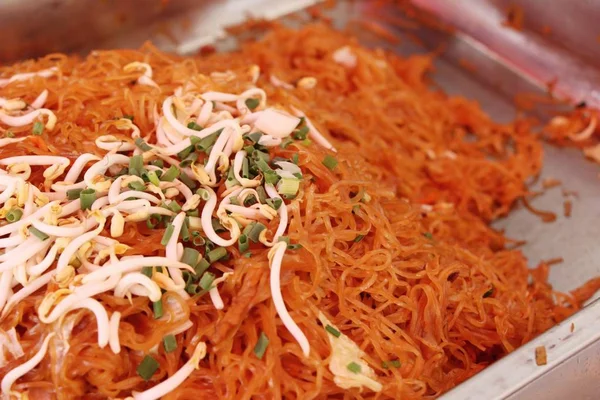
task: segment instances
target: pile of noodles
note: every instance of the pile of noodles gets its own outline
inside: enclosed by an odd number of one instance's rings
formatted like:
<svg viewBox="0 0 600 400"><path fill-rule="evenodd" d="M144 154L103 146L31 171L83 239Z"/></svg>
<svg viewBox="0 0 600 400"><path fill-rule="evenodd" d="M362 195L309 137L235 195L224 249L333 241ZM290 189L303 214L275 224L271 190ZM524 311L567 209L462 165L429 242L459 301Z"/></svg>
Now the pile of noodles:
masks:
<svg viewBox="0 0 600 400"><path fill-rule="evenodd" d="M84 59L57 54L0 69L0 77L58 66L58 77L33 79L0 88L0 97L32 100L45 89L50 90L46 107L55 111L58 121L55 130L0 149L0 158L25 154L56 154L75 159L81 152L105 153L94 146L94 139L103 134L122 135L110 122L116 117L131 115L144 136L154 131L153 110L178 87L216 71L232 70L237 78L220 82L222 92L238 93L248 81L247 68L254 63L262 70L258 83L274 104L301 109L337 148L338 167L331 171L320 162L329 152L315 143L273 148L272 155L290 156L297 151L304 178L298 198L290 202L289 238L303 248L285 255L281 280L283 298L289 311L312 345L307 359L277 315L270 294L267 249L256 249L250 258L242 257L234 245L229 261L217 263L217 269L234 273L219 289L226 307L217 311L206 295L184 301L174 293L166 294L180 318L169 323L155 321L147 298L122 299L106 294L97 297L109 312L121 311L121 353L98 348L96 321L89 311L71 312L60 324L46 325L39 322L36 309L47 290L55 290L54 283L18 304L0 323L1 330L15 327L26 356L0 367L0 378L34 354L49 331L73 327L68 343L52 342L45 358L35 369L16 382L13 389L28 393L30 399L117 398L154 386L178 370L190 356L198 339L208 342L207 355L189 378L165 399L264 398L371 398L376 394L365 388L344 390L335 384L327 363L331 352L327 334L316 317L321 312L366 353L366 360L383 386L378 398L415 399L442 394L576 311L596 287L567 294L555 293L547 282L547 264L531 272L521 251L510 249L511 241L488 226L493 219L505 215L527 191L524 181L538 173L542 163L542 145L525 120L503 125L493 122L474 101L432 90L426 77L433 61L425 55L405 59L384 51L361 48L355 40L317 23L296 31L275 25L261 41L246 43L238 52L184 58L161 53L149 44L138 50L94 51ZM164 255L163 230L149 230L144 223L127 223L120 241L133 247L128 254ZM155 356L161 366L148 383L135 373L141 359L173 328L189 319L194 325L178 337L177 351L166 354L161 346ZM122 67L133 61L149 62L161 91L135 83L139 73L124 73ZM347 45L356 58L354 66L334 61L333 53ZM271 339L261 360L252 351L262 331ZM317 78L315 88L296 87L295 82L305 77ZM11 129L17 137L30 134L31 126ZM391 360L400 360L397 368L382 365ZM292 87L273 84L272 76Z"/></svg>

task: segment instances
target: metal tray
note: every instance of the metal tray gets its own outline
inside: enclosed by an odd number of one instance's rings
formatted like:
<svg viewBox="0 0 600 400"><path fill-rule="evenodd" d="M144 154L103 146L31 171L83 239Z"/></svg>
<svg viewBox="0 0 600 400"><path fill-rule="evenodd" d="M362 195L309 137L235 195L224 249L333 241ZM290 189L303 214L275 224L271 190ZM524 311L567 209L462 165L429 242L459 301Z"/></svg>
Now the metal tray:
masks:
<svg viewBox="0 0 600 400"><path fill-rule="evenodd" d="M546 83L558 77L556 88L559 93L600 106L600 95L594 85L600 82L600 72L594 66L600 58L599 46L593 46L597 33L591 33L600 7L589 2L554 1L551 6L544 0L517 1L526 11L526 23L522 31L503 27L509 2L502 0L465 0L459 3L442 0L413 0L420 6L441 17L457 27L457 33L451 34L421 26L405 30L387 27L401 38L400 43L392 45L360 30L354 32L366 46L387 48L404 55L423 53L443 42L446 49L435 63L434 81L445 91L477 100L495 120L507 121L515 117L514 96L523 91L544 93ZM19 22L32 2L9 0L0 5L0 25L5 37L26 37L30 46L24 49L10 46L10 39L0 45L0 62L36 55L53 50L85 52L93 48L134 47L149 39L162 49L186 54L225 36L223 27L241 22L248 16L276 19L314 4L318 0L227 0L199 2L185 0L165 2L145 2L153 6L140 8L137 1L38 0L36 15L43 15L46 29L33 29L35 21L25 28ZM600 389L600 303L592 301L585 309L494 364L443 396L444 400L491 399L597 399ZM596 260L600 252L594 241L600 234L600 187L598 166L583 159L579 152L547 146L542 176L556 178L566 183L567 189L578 192L570 219L562 216L563 196L558 188L534 200L535 207L556 211L559 216L555 223L545 224L530 213L518 208L505 219L496 222L510 237L529 241L522 249L533 267L542 259L564 257L564 263L551 267L550 282L558 290L567 291L600 274L600 264ZM385 25L381 15L403 16L398 8L366 0L362 1L340 1L328 12L339 27L356 20L371 20ZM537 367L533 350L542 344L547 348L548 365ZM94 21L89 15L100 16L105 23L95 29L81 30ZM76 41L68 33L78 30L83 33ZM550 37L539 33L551 29L553 33ZM460 65L474 66L468 70ZM527 19L528 13L537 17Z"/></svg>

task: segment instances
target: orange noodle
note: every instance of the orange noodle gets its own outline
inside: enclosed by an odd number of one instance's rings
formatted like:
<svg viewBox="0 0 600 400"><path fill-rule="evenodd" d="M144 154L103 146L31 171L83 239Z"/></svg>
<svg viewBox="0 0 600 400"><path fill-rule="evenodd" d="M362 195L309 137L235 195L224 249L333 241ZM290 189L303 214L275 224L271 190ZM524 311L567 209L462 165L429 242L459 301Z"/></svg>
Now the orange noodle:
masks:
<svg viewBox="0 0 600 400"><path fill-rule="evenodd" d="M555 292L547 282L548 264L530 271L521 251L508 248L514 243L488 224L509 212L514 203L529 193L524 181L538 174L543 161L540 137L532 133L528 119L506 124L494 123L475 102L430 89L431 56L403 58L387 51L363 49L357 41L320 23L295 30L273 25L262 40L247 42L236 52L193 57L167 55L148 44L137 50L95 51L85 58L55 54L0 69L0 99L25 101L4 108L0 116L24 117L43 108L56 115L55 127L43 113L21 126L0 122L1 139L26 139L2 144L0 161L14 156L47 155L66 157L70 166L61 168L56 159L42 166L21 158L17 166L1 164L4 191L13 182L21 182L0 213L4 243L30 243L24 252L49 240L58 243L46 269L37 266L53 247L40 247L34 258L15 266L0 260L9 290L0 325L0 378L14 396L27 393L29 399L124 398L174 383L162 396L166 399L263 398L391 398L416 399L440 395L578 310L600 285L596 280L570 295ZM43 219L9 234L8 212L25 208L30 195L36 211L57 196L53 186L65 180L76 159L83 153L93 154L71 185L96 190L97 202L122 174L130 180L115 188L119 200L104 200L95 211L76 208L66 217L48 211ZM160 149L191 139L173 130L203 131L221 119L237 122L249 116L262 122L239 122L243 132L227 127L217 136L232 135L228 161L226 144L214 170L216 182L210 182L209 153L220 145L166 155ZM154 192L148 173L162 163L161 174L184 159L193 191L163 181ZM237 197L226 211L210 213L209 202L223 203L246 178L267 187L267 199ZM238 181L233 174L240 151L251 151L250 173ZM198 272L200 263L185 264L182 245L211 265ZM217 258L220 244L207 245L213 225L223 241L234 239ZM88 297L77 288L111 281L115 284ZM106 170L110 159L119 156L143 161L139 170L126 161ZM22 299L10 300L41 276L48 279ZM65 210L71 202L84 202L83 192L72 192L74 200L57 200ZM48 74L10 80L14 75L52 69ZM255 87L265 90L265 96L238 97ZM40 360L17 377L18 368L38 356ZM209 121L199 115L203 106L212 109ZM267 229L250 240L257 222ZM268 169L253 154L262 149ZM289 245L277 239L281 225ZM259 137L276 145L255 145ZM44 228L57 233L43 240ZM46 101L35 99L47 89ZM124 273L125 265L141 261ZM16 247L4 244L6 254ZM197 198L187 199L201 187ZM123 208L140 203L140 209Z"/></svg>

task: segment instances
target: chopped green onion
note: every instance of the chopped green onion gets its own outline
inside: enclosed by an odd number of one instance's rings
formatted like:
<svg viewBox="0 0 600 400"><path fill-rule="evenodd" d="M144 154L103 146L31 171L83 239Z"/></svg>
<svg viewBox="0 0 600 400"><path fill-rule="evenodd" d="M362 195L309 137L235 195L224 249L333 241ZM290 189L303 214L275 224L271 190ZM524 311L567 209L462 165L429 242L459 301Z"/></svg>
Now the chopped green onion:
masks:
<svg viewBox="0 0 600 400"><path fill-rule="evenodd" d="M135 145L143 151L145 152L148 151L152 150L152 147L146 143L144 139L140 137L139 137L135 139Z"/></svg>
<svg viewBox="0 0 600 400"><path fill-rule="evenodd" d="M265 183L270 184L275 184L279 181L280 177L273 171L268 171L264 173L264 177Z"/></svg>
<svg viewBox="0 0 600 400"><path fill-rule="evenodd" d="M195 182L185 174L181 174L179 177L179 180L192 190L194 190L196 187L197 186Z"/></svg>
<svg viewBox="0 0 600 400"><path fill-rule="evenodd" d="M14 132L10 130L6 132L5 135L8 138L14 138L15 136Z"/></svg>
<svg viewBox="0 0 600 400"><path fill-rule="evenodd" d="M335 337L340 337L341 335L340 331L337 330L337 329L330 325L326 325L325 330L329 333Z"/></svg>
<svg viewBox="0 0 600 400"><path fill-rule="evenodd" d="M146 186L142 183L138 181L133 181L128 184L128 186L129 188L136 191L144 191L146 188Z"/></svg>
<svg viewBox="0 0 600 400"><path fill-rule="evenodd" d="M151 267L143 267L141 271L142 274L150 278L152 277L153 273L153 268Z"/></svg>
<svg viewBox="0 0 600 400"><path fill-rule="evenodd" d="M192 282L191 282L185 286L185 291L192 296L198 293L198 285Z"/></svg>
<svg viewBox="0 0 600 400"><path fill-rule="evenodd" d="M181 230L181 236L182 240L186 242L189 241L190 236L189 225L189 217L186 216L184 219Z"/></svg>
<svg viewBox="0 0 600 400"><path fill-rule="evenodd" d="M257 222L253 222L246 227L243 232L252 242L256 243L259 241L259 237L261 232L266 229L266 226L261 223Z"/></svg>
<svg viewBox="0 0 600 400"><path fill-rule="evenodd" d="M265 333L263 332L262 331L255 346L253 350L258 359L262 359L264 355L269 344L269 340Z"/></svg>
<svg viewBox="0 0 600 400"><path fill-rule="evenodd" d="M240 185L240 184L235 177L234 173L233 168L229 168L227 175L226 184L226 188L228 189L234 186Z"/></svg>
<svg viewBox="0 0 600 400"><path fill-rule="evenodd" d="M202 126L193 121L187 124L187 128L198 131L200 131L204 128Z"/></svg>
<svg viewBox="0 0 600 400"><path fill-rule="evenodd" d="M140 364L137 368L137 372L140 377L146 381L148 381L158 369L160 365L158 361L156 361L151 355L146 355Z"/></svg>
<svg viewBox="0 0 600 400"><path fill-rule="evenodd" d="M177 178L178 178L181 172L177 166L171 165L169 168L160 178L163 181L171 182Z"/></svg>
<svg viewBox="0 0 600 400"><path fill-rule="evenodd" d="M253 205L258 203L258 201L254 195L250 195L246 197L244 201L244 205L245 207L249 207Z"/></svg>
<svg viewBox="0 0 600 400"><path fill-rule="evenodd" d="M208 149L213 146L222 130L222 129L219 130L203 138L198 142L197 142L195 146L196 150L200 151L207 152Z"/></svg>
<svg viewBox="0 0 600 400"><path fill-rule="evenodd" d="M216 233L227 231L226 230L222 225L218 219L214 218L211 220L211 224L213 229Z"/></svg>
<svg viewBox="0 0 600 400"><path fill-rule="evenodd" d="M164 246L166 246L171 238L174 232L174 228L173 225L168 225L166 229L162 238L161 243Z"/></svg>
<svg viewBox="0 0 600 400"><path fill-rule="evenodd" d="M146 224L149 229L154 229L162 220L162 216L158 214L151 214L147 220L146 218Z"/></svg>
<svg viewBox="0 0 600 400"><path fill-rule="evenodd" d="M178 158L181 160L185 159L195 148L193 145L190 145L178 153L177 154Z"/></svg>
<svg viewBox="0 0 600 400"><path fill-rule="evenodd" d="M163 168L164 166L164 161L161 159L158 159L151 161L150 164L160 168Z"/></svg>
<svg viewBox="0 0 600 400"><path fill-rule="evenodd" d="M288 244L287 247L288 250L297 250L302 248L303 246L301 244L297 243L293 244Z"/></svg>
<svg viewBox="0 0 600 400"><path fill-rule="evenodd" d="M6 220L10 223L12 223L20 220L22 216L23 212L21 209L17 208L12 208L6 215Z"/></svg>
<svg viewBox="0 0 600 400"><path fill-rule="evenodd" d="M355 239L354 238L354 242L358 243L359 242L366 236L364 235L357 235Z"/></svg>
<svg viewBox="0 0 600 400"><path fill-rule="evenodd" d="M155 171L149 171L146 175L148 179L149 182L158 187L160 184L160 179L156 173Z"/></svg>
<svg viewBox="0 0 600 400"><path fill-rule="evenodd" d="M87 188L89 189L82 190L80 194L80 206L82 210L90 209L92 205L96 200L96 191L91 188Z"/></svg>
<svg viewBox="0 0 600 400"><path fill-rule="evenodd" d="M278 242L284 242L289 245L290 244L290 240L288 236L280 236L278 240Z"/></svg>
<svg viewBox="0 0 600 400"><path fill-rule="evenodd" d="M287 137L281 142L280 146L282 149L286 149L289 145L293 143L293 139L289 138L291 137Z"/></svg>
<svg viewBox="0 0 600 400"><path fill-rule="evenodd" d="M202 200L206 201L210 198L210 194L208 190L203 188L199 188L201 189L196 190L196 194L198 194Z"/></svg>
<svg viewBox="0 0 600 400"><path fill-rule="evenodd" d="M186 212L186 215L192 217L199 217L200 214L198 209L193 209L195 210L190 210Z"/></svg>
<svg viewBox="0 0 600 400"><path fill-rule="evenodd" d="M249 166L249 162L247 157L246 156L243 160L242 167L241 176L244 178L249 179L250 177Z"/></svg>
<svg viewBox="0 0 600 400"><path fill-rule="evenodd" d="M180 212L182 208L181 207L176 201L172 200L167 206L167 208L175 213L179 213Z"/></svg>
<svg viewBox="0 0 600 400"><path fill-rule="evenodd" d="M292 159L291 159L294 164L298 165L299 161L299 157L298 153L294 153L292 157Z"/></svg>
<svg viewBox="0 0 600 400"><path fill-rule="evenodd" d="M177 342L175 336L172 334L168 334L170 335L166 335L163 339L163 345L166 353L170 353L176 350L177 346Z"/></svg>
<svg viewBox="0 0 600 400"><path fill-rule="evenodd" d="M144 172L143 163L143 159L142 155L134 155L129 161L129 174L131 175L135 175L141 177L143 172Z"/></svg>
<svg viewBox="0 0 600 400"><path fill-rule="evenodd" d="M433 240L433 234L430 232L426 232L422 234L424 235L423 236L430 240Z"/></svg>
<svg viewBox="0 0 600 400"><path fill-rule="evenodd" d="M204 238L200 236L197 236L193 238L192 243L196 246L201 246L205 245L205 240Z"/></svg>
<svg viewBox="0 0 600 400"><path fill-rule="evenodd" d="M83 190L84 189L72 189L67 191L67 198L70 200L75 200L80 198L80 195Z"/></svg>
<svg viewBox="0 0 600 400"><path fill-rule="evenodd" d="M162 299L152 303L153 305L153 307L154 319L158 319L162 317L164 312L163 311L163 306Z"/></svg>
<svg viewBox="0 0 600 400"><path fill-rule="evenodd" d="M34 123L32 130L33 135L39 136L42 135L42 134L44 130L44 126L42 122L37 121L37 122Z"/></svg>
<svg viewBox="0 0 600 400"><path fill-rule="evenodd" d="M255 132L251 133L244 136L253 143L255 144L258 143L258 142L263 135L263 133L261 132Z"/></svg>
<svg viewBox="0 0 600 400"><path fill-rule="evenodd" d="M238 246L240 253L242 253L246 252L249 248L249 244L248 239L246 235L243 234L239 236L238 242Z"/></svg>
<svg viewBox="0 0 600 400"><path fill-rule="evenodd" d="M132 115L124 115L120 118L128 119L133 122L134 120L134 116Z"/></svg>
<svg viewBox="0 0 600 400"><path fill-rule="evenodd" d="M281 206L283 202L282 199L278 198L270 198L266 200L266 204L270 206L272 208L277 211Z"/></svg>
<svg viewBox="0 0 600 400"><path fill-rule="evenodd" d="M355 362L352 362L347 365L347 369L352 372L355 373L360 373L361 371L361 366Z"/></svg>
<svg viewBox="0 0 600 400"><path fill-rule="evenodd" d="M393 360L386 362L387 361L382 362L382 367L385 369L389 369L390 367L399 368L401 367L401 363L400 360Z"/></svg>
<svg viewBox="0 0 600 400"><path fill-rule="evenodd" d="M269 154L266 152L265 152L255 149L252 153L252 157L255 162L259 161L260 160L264 161L265 163L269 162L270 158Z"/></svg>
<svg viewBox="0 0 600 400"><path fill-rule="evenodd" d="M260 100L253 98L249 98L245 100L245 101L246 106L251 110L253 110L260 105Z"/></svg>
<svg viewBox="0 0 600 400"><path fill-rule="evenodd" d="M252 255L253 254L249 251L245 253L242 255L246 258L250 258Z"/></svg>
<svg viewBox="0 0 600 400"><path fill-rule="evenodd" d="M203 290L210 290L212 286L213 281L215 280L215 276L213 273L209 272L205 272L200 280L199 285Z"/></svg>
<svg viewBox="0 0 600 400"><path fill-rule="evenodd" d="M198 154L196 153L191 153L181 161L179 165L181 168L185 168L196 162L198 158Z"/></svg>
<svg viewBox="0 0 600 400"><path fill-rule="evenodd" d="M301 143L305 146L307 147L311 145L312 143L312 141L311 140L307 138L308 139L303 140Z"/></svg>
<svg viewBox="0 0 600 400"><path fill-rule="evenodd" d="M296 196L299 190L300 184L300 180L293 178L283 178L280 182L277 187L278 193L288 198Z"/></svg>
<svg viewBox="0 0 600 400"><path fill-rule="evenodd" d="M307 137L309 130L310 129L306 126L303 127L293 132L293 138L297 140L305 140Z"/></svg>
<svg viewBox="0 0 600 400"><path fill-rule="evenodd" d="M487 298L493 295L494 289L494 287L493 287L487 291L483 294L483 298Z"/></svg>
<svg viewBox="0 0 600 400"><path fill-rule="evenodd" d="M210 267L210 263L205 259L203 257L194 268L196 277L197 276L202 276L203 273Z"/></svg>
<svg viewBox="0 0 600 400"><path fill-rule="evenodd" d="M211 264L221 259L227 255L227 250L223 247L219 247L209 252L206 256Z"/></svg>
<svg viewBox="0 0 600 400"><path fill-rule="evenodd" d="M263 186L258 186L256 189L259 198L259 202L264 204L265 202L266 204L267 197L266 192Z"/></svg>
<svg viewBox="0 0 600 400"><path fill-rule="evenodd" d="M184 250L181 260L181 262L187 264L192 267L192 268L196 266L200 257L200 253L195 249L187 247Z"/></svg>
<svg viewBox="0 0 600 400"><path fill-rule="evenodd" d="M322 164L325 165L328 169L333 170L334 170L338 164L338 161L333 156L329 155L328 155L323 159Z"/></svg>
<svg viewBox="0 0 600 400"><path fill-rule="evenodd" d="M245 146L243 149L247 154L248 156L252 156L253 154L256 150L254 146L250 145L249 146Z"/></svg>

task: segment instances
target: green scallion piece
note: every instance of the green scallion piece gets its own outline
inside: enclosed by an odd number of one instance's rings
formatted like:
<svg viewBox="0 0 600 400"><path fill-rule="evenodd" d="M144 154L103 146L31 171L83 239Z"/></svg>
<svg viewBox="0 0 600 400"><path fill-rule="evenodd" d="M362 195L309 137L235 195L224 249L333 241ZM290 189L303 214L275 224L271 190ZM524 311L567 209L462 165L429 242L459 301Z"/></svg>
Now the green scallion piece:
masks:
<svg viewBox="0 0 600 400"><path fill-rule="evenodd" d="M177 154L178 158L181 160L185 159L195 148L193 145L190 145L178 153Z"/></svg>
<svg viewBox="0 0 600 400"><path fill-rule="evenodd" d="M245 253L242 255L246 258L250 258L252 255L253 254L249 251Z"/></svg>
<svg viewBox="0 0 600 400"><path fill-rule="evenodd" d="M246 252L249 248L249 244L248 239L246 235L243 234L239 236L238 242L238 246L240 253L242 253Z"/></svg>
<svg viewBox="0 0 600 400"><path fill-rule="evenodd" d="M244 178L249 179L250 177L249 166L249 162L247 157L245 157L243 161L242 166L241 176Z"/></svg>
<svg viewBox="0 0 600 400"><path fill-rule="evenodd" d="M152 150L152 147L146 143L144 139L140 137L137 137L134 142L136 146L144 152Z"/></svg>
<svg viewBox="0 0 600 400"><path fill-rule="evenodd" d="M299 160L299 156L298 153L294 153L291 160L294 164L298 165Z"/></svg>
<svg viewBox="0 0 600 400"><path fill-rule="evenodd" d="M152 277L153 273L153 268L151 267L143 267L141 271L142 274L150 278Z"/></svg>
<svg viewBox="0 0 600 400"><path fill-rule="evenodd" d="M281 206L283 202L282 199L278 198L270 198L266 200L266 204L268 205L272 208L277 211Z"/></svg>
<svg viewBox="0 0 600 400"><path fill-rule="evenodd" d="M280 236L278 240L278 242L284 242L289 245L290 244L290 240L288 236Z"/></svg>
<svg viewBox="0 0 600 400"><path fill-rule="evenodd" d="M281 142L280 146L282 149L286 149L289 145L293 143L293 139L289 138L291 137L287 137Z"/></svg>
<svg viewBox="0 0 600 400"><path fill-rule="evenodd" d="M166 353L170 353L176 350L177 348L177 341L174 335L172 334L168 334L170 335L166 335L163 339L163 345Z"/></svg>
<svg viewBox="0 0 600 400"><path fill-rule="evenodd" d="M163 168L164 166L164 161L161 159L157 159L152 161L151 160L150 164L155 166L159 168Z"/></svg>
<svg viewBox="0 0 600 400"><path fill-rule="evenodd" d="M333 156L329 155L328 155L323 159L322 164L324 165L330 170L334 170L338 164L338 161Z"/></svg>
<svg viewBox="0 0 600 400"><path fill-rule="evenodd" d="M264 176L265 183L275 185L280 179L279 175L278 175L273 171L269 171L265 172L263 176Z"/></svg>
<svg viewBox="0 0 600 400"><path fill-rule="evenodd" d="M222 129L216 132L209 135L203 138L198 142L197 142L195 146L196 150L204 152L208 152L206 151L213 146L222 130Z"/></svg>
<svg viewBox="0 0 600 400"><path fill-rule="evenodd" d="M173 165L171 165L167 171L160 177L161 181L171 182L177 178L179 177L181 172L179 168Z"/></svg>
<svg viewBox="0 0 600 400"><path fill-rule="evenodd" d="M206 256L208 260L211 264L223 258L227 255L227 250L223 247L219 247L209 252Z"/></svg>
<svg viewBox="0 0 600 400"><path fill-rule="evenodd" d="M354 242L358 243L359 242L366 236L364 235L357 235L355 239L354 238Z"/></svg>
<svg viewBox="0 0 600 400"><path fill-rule="evenodd" d="M134 116L132 115L124 115L120 118L128 119L133 122L134 120Z"/></svg>
<svg viewBox="0 0 600 400"><path fill-rule="evenodd" d="M254 144L258 143L258 142L263 135L263 133L261 132L254 132L243 136Z"/></svg>
<svg viewBox="0 0 600 400"><path fill-rule="evenodd" d="M212 286L213 281L215 280L215 276L213 273L209 272L205 272L200 280L199 285L203 290L210 290Z"/></svg>
<svg viewBox="0 0 600 400"><path fill-rule="evenodd" d="M392 367L396 368L400 368L401 367L401 363L400 360L396 360L398 359L385 362L387 361L382 362L382 366L384 369L388 369Z"/></svg>
<svg viewBox="0 0 600 400"><path fill-rule="evenodd" d="M261 151L257 149L254 149L252 156L253 160L256 162L259 160L261 160L265 162L266 163L268 163L270 159L270 157L269 153Z"/></svg>
<svg viewBox="0 0 600 400"><path fill-rule="evenodd" d="M143 172L144 172L143 163L143 159L142 155L135 155L130 159L129 164L129 175L133 175L141 177Z"/></svg>
<svg viewBox="0 0 600 400"><path fill-rule="evenodd" d="M198 154L196 153L191 153L181 161L179 165L181 168L185 168L196 162L198 158Z"/></svg>
<svg viewBox="0 0 600 400"><path fill-rule="evenodd" d="M262 359L264 355L269 344L269 340L265 333L261 331L261 333L256 344L254 348L254 353L258 359Z"/></svg>
<svg viewBox="0 0 600 400"><path fill-rule="evenodd" d="M301 244L297 243L293 244L288 244L287 247L288 250L297 250L302 248L303 246Z"/></svg>
<svg viewBox="0 0 600 400"><path fill-rule="evenodd" d="M147 220L146 218L146 224L149 229L154 229L162 220L162 216L158 214L151 214Z"/></svg>
<svg viewBox="0 0 600 400"><path fill-rule="evenodd" d="M424 231L423 236L430 240L433 240L433 234L430 232L425 232Z"/></svg>
<svg viewBox="0 0 600 400"><path fill-rule="evenodd" d="M137 372L140 377L146 381L150 380L153 375L158 369L160 365L159 362L149 355L146 355L140 364L137 368Z"/></svg>
<svg viewBox="0 0 600 400"><path fill-rule="evenodd" d="M200 131L204 128L202 126L193 121L187 124L187 128L198 131Z"/></svg>
<svg viewBox="0 0 600 400"><path fill-rule="evenodd" d="M493 287L487 291L483 294L483 298L487 298L492 296L494 292L494 287Z"/></svg>
<svg viewBox="0 0 600 400"><path fill-rule="evenodd" d="M251 110L253 110L259 106L260 102L260 100L253 98L249 98L245 100L245 102L246 106Z"/></svg>
<svg viewBox="0 0 600 400"><path fill-rule="evenodd" d="M299 190L300 184L300 180L295 178L283 178L278 185L277 189L279 193L287 198L291 198L296 196Z"/></svg>
<svg viewBox="0 0 600 400"><path fill-rule="evenodd" d="M22 216L23 212L20 208L12 208L6 215L6 220L10 223L12 223L20 220Z"/></svg>
<svg viewBox="0 0 600 400"><path fill-rule="evenodd" d="M152 184L156 186L159 186L160 184L160 179L156 173L155 171L149 171L147 174L148 181Z"/></svg>
<svg viewBox="0 0 600 400"><path fill-rule="evenodd" d="M267 199L266 191L265 190L263 186L258 186L256 189L259 198L259 202L263 204L266 203Z"/></svg>
<svg viewBox="0 0 600 400"><path fill-rule="evenodd" d="M182 225L181 232L181 237L184 242L185 242L189 241L190 237L189 224L189 217L186 216Z"/></svg>
<svg viewBox="0 0 600 400"><path fill-rule="evenodd" d="M249 207L253 205L258 203L258 201L254 195L248 195L244 200L244 205L245 207Z"/></svg>
<svg viewBox="0 0 600 400"><path fill-rule="evenodd" d="M304 127L300 128L293 132L293 138L297 140L305 140L307 137L309 130L310 129L306 126L302 126Z"/></svg>
<svg viewBox="0 0 600 400"><path fill-rule="evenodd" d="M137 181L133 181L128 184L128 186L129 188L136 191L145 191L146 187L142 182Z"/></svg>
<svg viewBox="0 0 600 400"><path fill-rule="evenodd" d="M173 225L168 225L166 229L162 238L161 243L164 246L166 246L171 238L174 232L174 228Z"/></svg>
<svg viewBox="0 0 600 400"><path fill-rule="evenodd" d="M80 198L80 195L83 190L84 189L72 189L67 191L67 198L70 200L75 200Z"/></svg>
<svg viewBox="0 0 600 400"><path fill-rule="evenodd" d="M355 362L352 362L347 365L347 369L352 372L355 373L360 373L361 371L361 366Z"/></svg>
<svg viewBox="0 0 600 400"><path fill-rule="evenodd" d="M203 257L194 268L196 277L197 276L202 276L203 273L210 267L210 263L205 259Z"/></svg>
<svg viewBox="0 0 600 400"><path fill-rule="evenodd" d="M29 227L29 232L35 236L39 239L43 241L47 240L50 237L45 233L32 226Z"/></svg>
<svg viewBox="0 0 600 400"><path fill-rule="evenodd" d="M167 206L167 208L175 213L179 213L180 212L182 208L181 207L176 201L172 200Z"/></svg>
<svg viewBox="0 0 600 400"><path fill-rule="evenodd" d="M95 189L89 188L86 189L81 191L80 196L80 206L82 210L91 209L92 204L96 201L96 193Z"/></svg>
<svg viewBox="0 0 600 400"><path fill-rule="evenodd" d="M203 188L199 188L201 189L196 190L196 194L198 194L202 200L206 201L210 198L210 194L208 190Z"/></svg>
<svg viewBox="0 0 600 400"><path fill-rule="evenodd" d="M261 223L257 222L253 222L246 227L243 232L247 237L249 239L253 242L256 243L259 241L260 233L267 228L266 227L266 226Z"/></svg>
<svg viewBox="0 0 600 400"><path fill-rule="evenodd" d="M5 135L8 138L14 138L15 136L14 132L10 130L6 132Z"/></svg>
<svg viewBox="0 0 600 400"><path fill-rule="evenodd" d="M41 122L38 121L34 123L32 130L32 134L38 136L42 135L42 134L44 130L44 124Z"/></svg>
<svg viewBox="0 0 600 400"><path fill-rule="evenodd" d="M154 319L158 319L162 317L164 313L162 299L152 303L153 307L153 309Z"/></svg>
<svg viewBox="0 0 600 400"><path fill-rule="evenodd" d="M329 333L335 337L340 337L341 335L340 331L337 330L337 329L330 325L326 325L325 330Z"/></svg>
<svg viewBox="0 0 600 400"><path fill-rule="evenodd" d="M190 210L186 212L186 215L190 217L199 217L200 214L198 209L193 209L195 210Z"/></svg>
<svg viewBox="0 0 600 400"><path fill-rule="evenodd" d="M179 180L192 190L194 190L197 186L197 184L190 178L186 174L182 174L179 176Z"/></svg>
<svg viewBox="0 0 600 400"><path fill-rule="evenodd" d="M211 224L212 226L214 231L217 233L226 231L226 230L222 225L218 219L214 218L211 220Z"/></svg>
<svg viewBox="0 0 600 400"><path fill-rule="evenodd" d="M193 268L198 264L198 261L200 257L200 253L195 249L187 247L184 250L181 260L181 262L187 264Z"/></svg>

